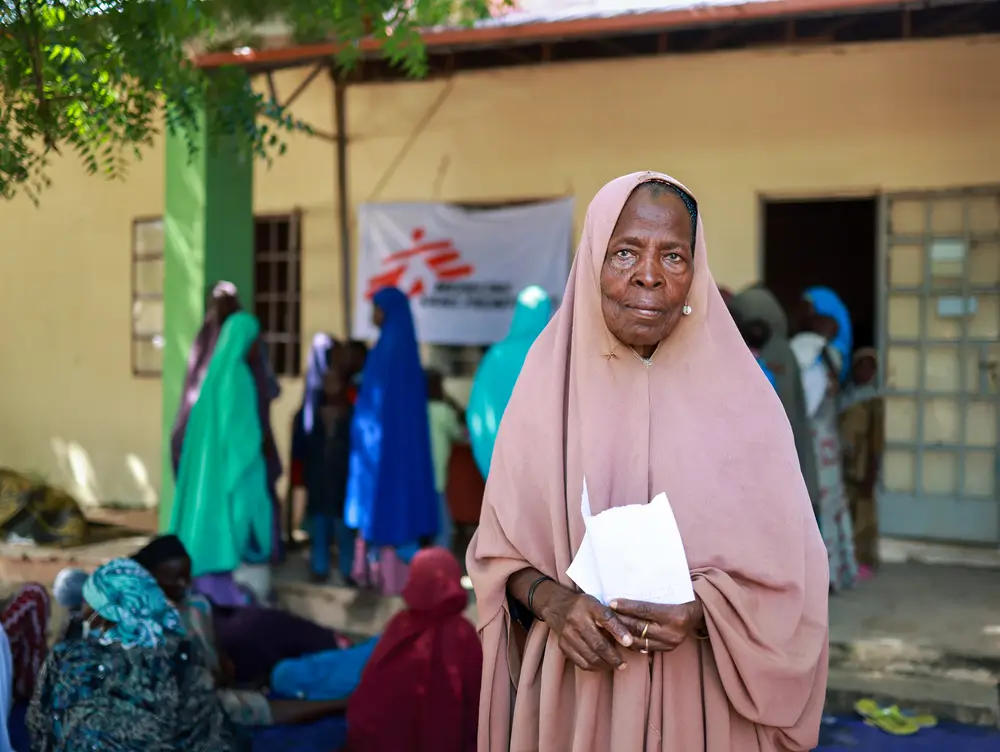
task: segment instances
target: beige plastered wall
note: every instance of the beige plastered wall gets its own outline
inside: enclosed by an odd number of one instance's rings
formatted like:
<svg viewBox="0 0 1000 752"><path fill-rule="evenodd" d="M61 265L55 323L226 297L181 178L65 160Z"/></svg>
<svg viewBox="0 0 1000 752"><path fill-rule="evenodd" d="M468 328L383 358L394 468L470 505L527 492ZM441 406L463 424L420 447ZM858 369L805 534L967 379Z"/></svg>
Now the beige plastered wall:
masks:
<svg viewBox="0 0 1000 752"><path fill-rule="evenodd" d="M667 171L686 183L701 202L714 275L723 284L736 288L758 277L760 196L817 196L1000 183L1000 39L973 38L928 42L730 53L488 71L428 82L353 87L348 94L350 201L451 200L471 201L574 195L578 230L589 199L606 180L625 172L648 169ZM132 377L130 363L130 233L133 218L162 214L164 173L162 145L156 144L123 183L87 176L74 159L55 160L52 185L37 208L23 198L1 205L0 464L38 473L78 493L82 500L154 504L159 483L159 380ZM287 154L255 172L255 211L303 211L304 342L319 328L343 332L341 263L335 199L335 148L328 140L292 135ZM295 114L323 131L333 132L332 88L321 75L295 103ZM282 446L302 389L299 384L288 380L273 415ZM276 75L278 94L289 95L308 69Z"/></svg>

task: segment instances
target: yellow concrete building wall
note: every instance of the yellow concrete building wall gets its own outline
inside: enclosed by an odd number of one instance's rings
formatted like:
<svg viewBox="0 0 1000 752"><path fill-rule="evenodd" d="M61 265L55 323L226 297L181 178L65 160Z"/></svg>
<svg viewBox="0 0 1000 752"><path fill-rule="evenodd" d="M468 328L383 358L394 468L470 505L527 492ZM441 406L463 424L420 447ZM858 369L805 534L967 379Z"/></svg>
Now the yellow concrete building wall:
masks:
<svg viewBox="0 0 1000 752"><path fill-rule="evenodd" d="M459 75L450 80L355 87L348 92L350 203L397 200L488 200L576 195L578 224L593 193L609 178L633 170L662 169L684 181L700 199L715 277L733 288L755 279L759 271L759 196L813 196L1000 183L1000 78L987 74L1000 68L1000 39L990 37L928 42L730 53L560 65ZM89 499L151 504L159 484L159 383L132 377L130 365L130 234L132 219L163 212L163 151L157 146L134 168L127 183L110 183L87 175L70 159L53 166L54 183L37 210L24 198L0 206L2 234L0 316L0 464L40 473ZM336 153L330 141L295 135L285 156L256 170L256 212L303 211L303 341L320 328L343 332L341 265L334 194ZM332 88L323 75L296 101L295 113L322 131L333 132ZM302 388L288 381L273 416L282 446ZM277 75L278 92L287 95L307 73L303 70Z"/></svg>

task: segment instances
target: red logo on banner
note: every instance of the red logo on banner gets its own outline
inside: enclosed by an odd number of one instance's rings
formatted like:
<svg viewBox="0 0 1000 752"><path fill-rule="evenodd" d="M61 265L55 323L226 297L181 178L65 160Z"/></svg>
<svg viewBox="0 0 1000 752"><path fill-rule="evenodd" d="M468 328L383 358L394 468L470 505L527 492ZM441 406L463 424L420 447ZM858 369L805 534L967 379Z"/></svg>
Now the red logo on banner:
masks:
<svg viewBox="0 0 1000 752"><path fill-rule="evenodd" d="M366 297L370 300L378 290L387 287L398 287L411 298L427 291L428 281L454 281L468 278L476 271L472 265L463 262L461 254L450 239L424 242L425 229L417 227L412 232L413 247L393 253L382 260L383 270L368 281Z"/></svg>

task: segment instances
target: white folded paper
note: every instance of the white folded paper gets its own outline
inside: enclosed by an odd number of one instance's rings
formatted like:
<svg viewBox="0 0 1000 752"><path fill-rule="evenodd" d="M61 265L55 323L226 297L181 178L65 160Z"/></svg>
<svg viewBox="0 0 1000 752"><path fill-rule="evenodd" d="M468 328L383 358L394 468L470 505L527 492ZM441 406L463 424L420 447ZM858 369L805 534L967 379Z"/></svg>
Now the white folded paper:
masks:
<svg viewBox="0 0 1000 752"><path fill-rule="evenodd" d="M567 572L568 576L586 593L607 604L618 598L668 605L677 605L694 601L694 593L686 556L673 512L666 495L661 493L646 504L610 508L596 515L591 514L587 485L584 478L581 508L586 530L582 543Z"/></svg>

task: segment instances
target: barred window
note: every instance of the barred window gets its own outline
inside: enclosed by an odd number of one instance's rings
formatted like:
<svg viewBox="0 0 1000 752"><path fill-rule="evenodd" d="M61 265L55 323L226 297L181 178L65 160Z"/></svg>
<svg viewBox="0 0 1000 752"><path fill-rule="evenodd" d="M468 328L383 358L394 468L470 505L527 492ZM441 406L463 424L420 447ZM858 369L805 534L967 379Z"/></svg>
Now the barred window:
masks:
<svg viewBox="0 0 1000 752"><path fill-rule="evenodd" d="M281 215L262 215L255 218L254 248L255 260L255 287L253 299L253 310L260 322L263 338L267 346L274 371L278 376L297 377L301 372L301 213Z"/></svg>
<svg viewBox="0 0 1000 752"><path fill-rule="evenodd" d="M164 232L162 218L140 218L133 221L132 228L131 321L131 366L133 375L139 377L158 377L162 371L164 339L163 335L164 321L163 283L164 279Z"/></svg>
<svg viewBox="0 0 1000 752"><path fill-rule="evenodd" d="M255 288L252 295L253 311L258 318L274 371L279 376L295 377L301 374L301 215L297 212L283 215L263 215L255 218L254 238ZM158 378L162 373L164 338L164 229L161 217L135 219L132 224L131 365L133 376Z"/></svg>

